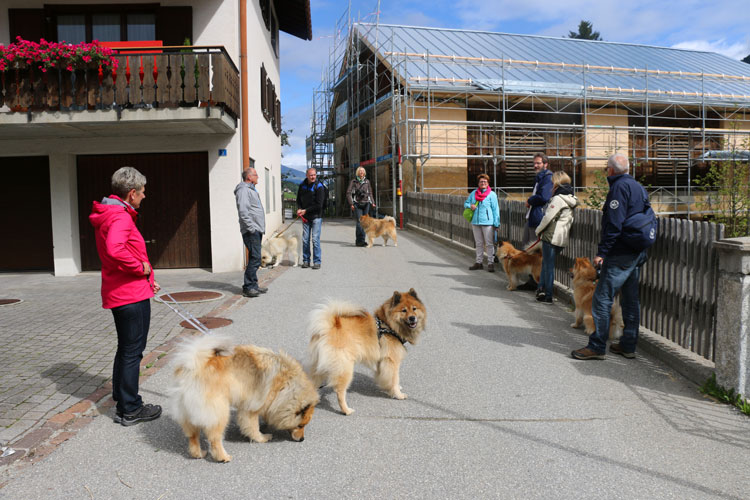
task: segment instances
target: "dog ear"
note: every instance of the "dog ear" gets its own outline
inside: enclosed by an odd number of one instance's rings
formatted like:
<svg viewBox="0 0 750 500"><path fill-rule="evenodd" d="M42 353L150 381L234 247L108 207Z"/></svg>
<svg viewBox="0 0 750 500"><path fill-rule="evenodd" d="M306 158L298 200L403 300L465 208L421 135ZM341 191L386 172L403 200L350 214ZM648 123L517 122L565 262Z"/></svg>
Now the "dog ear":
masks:
<svg viewBox="0 0 750 500"><path fill-rule="evenodd" d="M401 300L401 294L397 291L395 291L392 298L392 303L391 301L392 306L396 306Z"/></svg>
<svg viewBox="0 0 750 500"><path fill-rule="evenodd" d="M415 288L410 288L409 292L407 293L416 299L419 300L419 296L418 298L416 291L413 289Z"/></svg>
<svg viewBox="0 0 750 500"><path fill-rule="evenodd" d="M302 415L309 409L311 405L309 404L303 408L296 412L297 417L298 416Z"/></svg>

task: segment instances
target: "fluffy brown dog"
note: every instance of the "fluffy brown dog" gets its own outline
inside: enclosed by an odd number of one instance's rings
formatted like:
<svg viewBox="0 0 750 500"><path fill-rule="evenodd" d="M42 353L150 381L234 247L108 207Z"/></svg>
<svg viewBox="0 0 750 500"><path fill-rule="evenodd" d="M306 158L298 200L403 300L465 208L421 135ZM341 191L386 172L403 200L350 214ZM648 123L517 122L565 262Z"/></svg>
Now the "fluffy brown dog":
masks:
<svg viewBox="0 0 750 500"><path fill-rule="evenodd" d="M537 243L527 252L516 249L510 242L505 241L498 247L497 256L502 263L509 280L507 290L513 290L517 287L519 276L523 278L528 275L531 274L538 284L540 280L540 275L542 264L541 243Z"/></svg>
<svg viewBox="0 0 750 500"><path fill-rule="evenodd" d="M426 325L426 309L414 290L410 288L409 292L396 292L371 315L364 308L347 303L339 302L329 303L311 313L310 324L311 340L309 346L309 372L316 388L326 381L336 392L341 410L346 416L355 411L346 404L346 392L352 380L355 363L362 363L374 370L377 385L395 399L404 399L408 396L401 392L399 377L400 364L406 354L405 343L415 344Z"/></svg>
<svg viewBox="0 0 750 500"><path fill-rule="evenodd" d="M189 340L182 345L175 355L174 385L172 389L171 405L173 413L189 440L189 455L195 458L203 458L205 454L200 443L201 430L206 434L212 457L219 462L228 462L232 458L223 448L223 433L229 421L231 407L237 408L237 420L242 433L258 443L266 442L273 436L259 432L259 418L278 430L290 430L292 439L299 441L304 440L304 428L309 423L319 399L317 390L303 370L299 362L282 352L277 354L270 350L250 345L232 346L228 339L212 335L206 335Z"/></svg>
<svg viewBox="0 0 750 500"><path fill-rule="evenodd" d="M397 236L394 217L386 216L382 219L373 218L366 215L362 215L359 220L361 226L366 234L368 242L367 248L372 247L374 238L379 237L383 237L383 246L386 246L389 238L394 241L394 246L397 246Z"/></svg>
<svg viewBox="0 0 750 500"><path fill-rule="evenodd" d="M596 286L596 271L592 264L588 258L575 258L574 268L570 269L572 276L572 284L575 306L575 321L569 326L577 328L583 323L586 334L590 334L595 331L595 327L592 312L592 305L593 297ZM621 331L624 326L621 309L619 302L619 297L615 297L611 312L610 329L610 338L615 339L621 336Z"/></svg>

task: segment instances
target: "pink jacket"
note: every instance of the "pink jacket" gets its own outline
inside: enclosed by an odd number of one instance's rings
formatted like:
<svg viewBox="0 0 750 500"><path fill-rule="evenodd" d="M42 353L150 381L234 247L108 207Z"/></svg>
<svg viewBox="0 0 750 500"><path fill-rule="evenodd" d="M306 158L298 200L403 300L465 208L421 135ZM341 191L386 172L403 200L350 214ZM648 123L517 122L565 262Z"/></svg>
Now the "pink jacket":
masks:
<svg viewBox="0 0 750 500"><path fill-rule="evenodd" d="M100 202L94 201L89 219L95 229L97 250L102 264L102 279L101 292L104 309L108 309L141 301L154 295L152 288L154 280L153 267L148 279L143 273L143 262L149 262L144 239L135 225L137 212L114 194Z"/></svg>

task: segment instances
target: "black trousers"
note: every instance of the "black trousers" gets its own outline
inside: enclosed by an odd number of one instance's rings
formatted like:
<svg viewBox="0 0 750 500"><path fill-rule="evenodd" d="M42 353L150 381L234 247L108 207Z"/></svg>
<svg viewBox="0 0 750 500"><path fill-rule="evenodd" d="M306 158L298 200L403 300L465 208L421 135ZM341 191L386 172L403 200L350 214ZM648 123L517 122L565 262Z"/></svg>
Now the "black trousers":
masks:
<svg viewBox="0 0 750 500"><path fill-rule="evenodd" d="M146 345L150 323L150 298L141 301L113 308L112 312L118 336L118 344L113 367L113 398L117 403L117 410L123 413L131 413L139 409L143 404L139 391L139 379L140 365Z"/></svg>

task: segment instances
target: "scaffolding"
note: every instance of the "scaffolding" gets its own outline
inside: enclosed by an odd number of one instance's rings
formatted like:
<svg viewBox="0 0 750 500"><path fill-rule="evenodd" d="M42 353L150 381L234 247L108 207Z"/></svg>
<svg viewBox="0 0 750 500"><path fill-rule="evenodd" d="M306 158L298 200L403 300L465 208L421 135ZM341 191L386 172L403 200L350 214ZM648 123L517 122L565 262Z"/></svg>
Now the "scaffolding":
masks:
<svg viewBox="0 0 750 500"><path fill-rule="evenodd" d="M579 190L592 185L593 172L605 166L609 154L624 151L631 160L631 173L652 190L652 200L665 214L695 211L694 178L706 173L711 162L722 156L715 153L732 148L747 149L750 136L750 76L578 64L549 61L522 61L503 56L497 58L401 51L396 42L396 27L352 20L348 10L338 22L330 62L318 91L328 97L318 98L312 136L323 126L326 149L315 161L325 158L335 166L337 179L347 181L358 166L365 166L375 189L377 205L394 215L402 212L399 202L401 190L467 194L477 174L486 172L499 196L526 197L534 182L533 155L541 151L549 157L551 170L566 170ZM557 79L569 83L519 82L505 78L509 69L521 67L542 75L554 73ZM592 84L604 75L628 80L630 88ZM446 64L458 73L490 75L481 79L446 77ZM739 92L716 93L716 83L730 82ZM347 182L340 182L337 194L342 197ZM677 81L682 91L668 90Z"/></svg>

